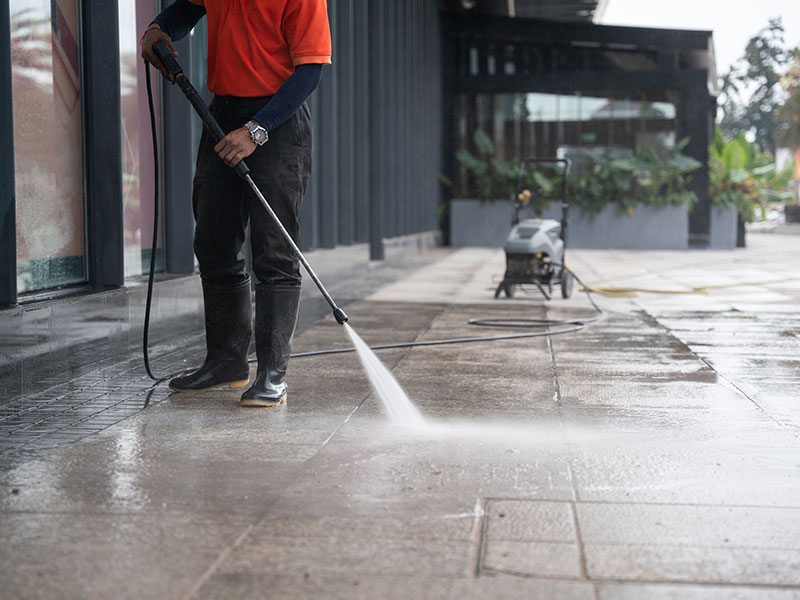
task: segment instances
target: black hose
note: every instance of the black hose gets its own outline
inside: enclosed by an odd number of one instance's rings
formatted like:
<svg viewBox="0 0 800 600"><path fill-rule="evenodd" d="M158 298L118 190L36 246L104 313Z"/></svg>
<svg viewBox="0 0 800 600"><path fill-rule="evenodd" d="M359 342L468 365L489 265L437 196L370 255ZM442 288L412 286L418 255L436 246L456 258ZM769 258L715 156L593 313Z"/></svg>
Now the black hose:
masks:
<svg viewBox="0 0 800 600"><path fill-rule="evenodd" d="M155 381L162 381L170 376L159 378L155 377L151 370L149 362L148 345L149 327L156 257L159 214L159 165L156 132L156 125L149 64L145 60L146 85L150 118L154 163L154 216L152 246L143 329L143 361L148 376Z"/></svg>
<svg viewBox="0 0 800 600"><path fill-rule="evenodd" d="M154 166L154 213L152 247L148 278L146 302L143 329L143 361L147 375L157 383L187 373L188 369L158 377L153 374L150 366L148 346L150 316L152 304L158 235L159 209L159 197L160 183L156 123L150 72L150 65L145 60L146 85L151 131Z"/></svg>
<svg viewBox="0 0 800 600"><path fill-rule="evenodd" d="M599 320L604 313L596 303L586 285L567 266L552 262L552 266L563 266L583 287L596 313L584 319L568 320L547 320L514 318L504 319L469 319L468 324L476 326L510 327L517 328L538 328L563 327L559 330L491 336L455 338L440 340L422 341L371 346L371 350L381 350L422 346L428 346L486 342L537 337L547 337L580 331L589 323ZM153 148L154 166L154 218L152 246L143 331L143 358L147 375L157 383L186 372L182 371L158 378L152 373L149 362L148 345L149 327L157 247L159 211L159 176L155 113L154 109L149 64L145 61L146 82ZM312 351L292 354L291 358L296 358L356 352L354 347ZM256 362L255 358L247 362Z"/></svg>
<svg viewBox="0 0 800 600"><path fill-rule="evenodd" d="M556 320L513 318L483 318L469 319L467 323L474 326L518 328L536 328L563 327L554 331L540 331L528 333L475 337L454 338L440 340L422 341L370 346L371 350L381 350L422 346L428 346L486 342L539 337L549 337L571 333L584 329L590 323L603 318L604 312L597 304L588 288L573 271L564 265L557 263L551 263L555 266L561 266L572 275L582 287L596 313L583 319L565 320ZM355 348L339 348L335 349L311 351L293 354L291 358L297 358L323 355L328 354L338 354L355 352ZM256 362L253 358L248 362Z"/></svg>

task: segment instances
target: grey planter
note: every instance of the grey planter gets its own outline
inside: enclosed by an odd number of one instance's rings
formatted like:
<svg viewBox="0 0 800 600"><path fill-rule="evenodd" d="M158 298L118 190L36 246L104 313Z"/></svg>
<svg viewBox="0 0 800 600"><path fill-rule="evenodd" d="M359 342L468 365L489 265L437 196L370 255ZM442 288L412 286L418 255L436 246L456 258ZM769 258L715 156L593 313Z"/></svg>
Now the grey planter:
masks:
<svg viewBox="0 0 800 600"><path fill-rule="evenodd" d="M657 208L639 205L630 216L626 213L620 214L615 206L606 206L594 219L574 208L570 211L567 241L567 247L593 249L658 249L680 250L688 249L688 209L686 205ZM493 203L459 199L452 201L450 209L451 226L450 235L451 245L455 247L479 246L484 247L502 247L510 229L513 210L509 201L498 201ZM560 220L560 208L554 203L541 216Z"/></svg>
<svg viewBox="0 0 800 600"><path fill-rule="evenodd" d="M453 199L450 205L450 245L454 247L495 247L502 246L511 228L513 209L509 201L482 202L478 200L468 199Z"/></svg>
<svg viewBox="0 0 800 600"><path fill-rule="evenodd" d="M737 212L736 207L732 206L723 208L711 207L711 218L709 234L709 249L725 250L737 248Z"/></svg>

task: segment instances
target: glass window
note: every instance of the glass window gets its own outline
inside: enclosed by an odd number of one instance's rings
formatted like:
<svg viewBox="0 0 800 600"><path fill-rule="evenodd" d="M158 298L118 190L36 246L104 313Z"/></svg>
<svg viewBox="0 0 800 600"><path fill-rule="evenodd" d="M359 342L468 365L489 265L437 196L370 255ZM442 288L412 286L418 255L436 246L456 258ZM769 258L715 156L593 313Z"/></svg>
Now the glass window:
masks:
<svg viewBox="0 0 800 600"><path fill-rule="evenodd" d="M123 207L124 271L126 277L141 275L149 269L151 251L154 208L154 171L144 64L139 53L139 37L158 12L156 0L119 0L119 11L122 161L123 179ZM160 74L152 69L151 76L158 135L160 136ZM158 270L164 270L163 218L159 224L159 239L156 251L156 265ZM159 151L163 148L159 136ZM159 212L163 216L163 203Z"/></svg>
<svg viewBox="0 0 800 600"><path fill-rule="evenodd" d="M567 43L543 44L537 41L509 40L494 42L486 40L459 43L455 49L457 63L462 71L460 75L470 77L501 74L508 75L560 72L613 71L652 71L658 68L658 53L655 49L639 48L630 44L603 44L592 41L573 40Z"/></svg>
<svg viewBox="0 0 800 600"><path fill-rule="evenodd" d="M612 156L627 156L650 148L661 154L675 146L678 127L680 93L668 90L621 93L588 93L558 94L538 93L462 95L457 100L456 149L476 150L472 136L477 129L485 132L494 143L494 158L515 162L524 157L554 157L575 156L591 149L599 149ZM469 197L474 191L465 167L458 166L455 182L456 194Z"/></svg>
<svg viewBox="0 0 800 600"><path fill-rule="evenodd" d="M83 152L81 120L80 47L77 0L10 0L15 166L17 273L17 289L20 293L85 282L87 277L83 190Z"/></svg>

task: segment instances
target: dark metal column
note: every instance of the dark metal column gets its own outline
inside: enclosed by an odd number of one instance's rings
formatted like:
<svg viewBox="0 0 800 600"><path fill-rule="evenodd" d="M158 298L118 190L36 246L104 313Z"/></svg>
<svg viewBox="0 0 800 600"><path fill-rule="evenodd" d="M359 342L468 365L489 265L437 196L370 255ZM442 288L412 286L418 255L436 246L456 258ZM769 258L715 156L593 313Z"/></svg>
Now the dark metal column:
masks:
<svg viewBox="0 0 800 600"><path fill-rule="evenodd" d="M429 121L428 116L432 110L438 110L438 106L427 104L425 83L431 65L425 63L431 58L425 56L424 49L424 42L427 31L431 25L425 18L424 2L417 0L414 3L414 21L412 28L413 35L411 43L412 52L410 73L412 88L411 104L412 108L411 113L412 124L409 130L411 155L411 168L413 172L424 173L427 169L425 160L430 142L427 135L431 135L435 132L426 128ZM411 231L423 231L425 227L424 217L427 204L435 199L428 194L428 182L426 177L411 192L420 198L414 204L415 208L411 227ZM421 114L415 115L414 106L425 107ZM419 65L425 65L424 69Z"/></svg>
<svg viewBox="0 0 800 600"><path fill-rule="evenodd" d="M338 209L338 229L337 244L352 244L355 238L354 209L354 102L354 30L353 0L337 0L337 17L334 55L337 66L337 119Z"/></svg>
<svg viewBox="0 0 800 600"><path fill-rule="evenodd" d="M89 279L93 292L120 285L124 282L121 142L120 119L120 72L118 11L117 2L84 2L82 14L83 107L85 134L85 180L86 188Z"/></svg>
<svg viewBox="0 0 800 600"><path fill-rule="evenodd" d="M407 195L408 167L408 158L409 154L407 146L410 122L406 115L406 105L409 91L408 82L406 75L408 63L410 61L408 40L407 36L409 15L407 2L397 2L395 6L394 33L396 37L395 47L398 51L395 55L396 73L393 83L393 97L395 101L394 136L397 151L395 189L396 198L392 208L394 216L393 223L394 227L391 231L392 236L402 235L406 232L407 218L413 207L409 204Z"/></svg>
<svg viewBox="0 0 800 600"><path fill-rule="evenodd" d="M383 71L386 75L383 80L384 108L382 118L386 135L380 146L383 162L384 188L382 237L391 238L397 234L398 221L397 216L399 201L399 145L401 141L400 123L398 121L398 79L400 56L398 40L398 2L391 2L384 12L382 25L384 33L382 50L383 62Z"/></svg>
<svg viewBox="0 0 800 600"><path fill-rule="evenodd" d="M386 96L383 84L387 78L385 60L386 7L384 2L377 2L370 5L369 24L369 116L370 148L369 175L370 179L369 196L369 243L371 260L384 260L383 236L385 177L384 167L386 135L385 130Z"/></svg>
<svg viewBox="0 0 800 600"><path fill-rule="evenodd" d="M353 96L354 118L354 147L353 160L355 164L354 198L355 224L354 242L367 242L369 233L370 161L369 100L370 87L369 26L370 0L355 0L353 34L352 44L354 51L354 91Z"/></svg>
<svg viewBox="0 0 800 600"><path fill-rule="evenodd" d="M429 102L432 108L429 114L431 119L431 129L436 133L435 144L430 146L429 150L430 162L435 165L434 177L430 179L429 189L432 201L428 205L428 226L432 229L438 229L440 207L442 202L442 191L443 186L440 181L440 177L443 161L442 149L445 132L452 126L450 122L444 121L444 114L440 107L446 102L454 103L454 97L444 94L442 74L445 68L442 56L442 22L441 13L426 3L426 8L431 14L427 20L429 40L427 47L431 56L435 56L434 66L428 76L428 81L432 89L430 95Z"/></svg>
<svg viewBox="0 0 800 600"><path fill-rule="evenodd" d="M708 150L711 140L711 129L713 125L710 98L705 86L702 72L697 78L696 85L685 87L684 106L684 130L682 136L690 135L690 140L684 152L701 163L700 169L692 174L688 188L697 195L698 201L691 211L689 222L689 237L690 245L696 247L707 247L709 241L711 218L711 204L709 194Z"/></svg>
<svg viewBox="0 0 800 600"><path fill-rule="evenodd" d="M332 67L327 68L317 92L319 96L319 111L317 143L319 148L319 159L315 167L319 173L317 194L319 194L318 245L323 248L334 248L337 243L338 174L337 163L337 91L339 72L337 65L338 58L334 55ZM338 22L337 13L337 0L329 0L328 8L331 31L335 33Z"/></svg>
<svg viewBox="0 0 800 600"><path fill-rule="evenodd" d="M8 1L0 5L0 105L7 108L0 110L0 143L4 149L0 156L0 306L14 305L17 301L16 276L16 234L14 151L13 107L10 44L10 10Z"/></svg>

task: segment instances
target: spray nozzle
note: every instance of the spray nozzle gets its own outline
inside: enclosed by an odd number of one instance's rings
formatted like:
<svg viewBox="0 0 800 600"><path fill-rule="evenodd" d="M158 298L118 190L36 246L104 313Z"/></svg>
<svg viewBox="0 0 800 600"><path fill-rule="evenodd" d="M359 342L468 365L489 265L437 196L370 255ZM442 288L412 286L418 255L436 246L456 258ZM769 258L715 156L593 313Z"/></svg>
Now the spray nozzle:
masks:
<svg viewBox="0 0 800 600"><path fill-rule="evenodd" d="M337 322L342 325L348 321L348 317L345 312L338 306L334 308L333 314Z"/></svg>

